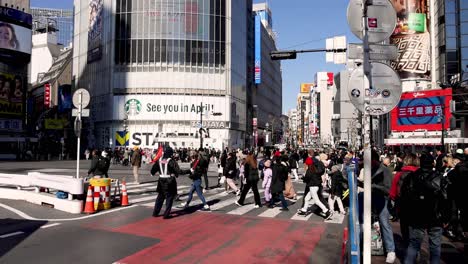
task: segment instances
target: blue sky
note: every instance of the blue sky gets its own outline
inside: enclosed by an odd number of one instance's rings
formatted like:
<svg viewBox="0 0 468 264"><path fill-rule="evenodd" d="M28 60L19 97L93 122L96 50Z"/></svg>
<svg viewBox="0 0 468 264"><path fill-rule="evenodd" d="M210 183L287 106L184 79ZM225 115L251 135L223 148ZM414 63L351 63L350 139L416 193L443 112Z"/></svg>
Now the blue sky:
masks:
<svg viewBox="0 0 468 264"><path fill-rule="evenodd" d="M331 37L341 35L346 35L349 42L359 42L351 33L347 24L346 15L346 11L349 0L255 0L255 2L263 2L267 1L272 11L273 25L273 29L278 33L278 49L306 49L325 48L325 39ZM291 108L295 108L297 94L300 88L300 83L307 82L313 82L315 73L320 71L337 72L345 67L342 65L336 65L325 62L325 53L307 53L303 54L298 54L297 60L288 60L282 61L283 79L283 114ZM69 8L73 7L73 0L31 0L31 6L36 7Z"/></svg>

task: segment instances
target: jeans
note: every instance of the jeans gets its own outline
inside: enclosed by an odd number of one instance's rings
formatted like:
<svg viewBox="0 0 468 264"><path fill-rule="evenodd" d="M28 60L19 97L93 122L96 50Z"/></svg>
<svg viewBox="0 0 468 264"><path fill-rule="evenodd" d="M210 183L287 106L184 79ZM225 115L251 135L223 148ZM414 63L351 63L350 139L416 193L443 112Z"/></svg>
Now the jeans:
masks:
<svg viewBox="0 0 468 264"><path fill-rule="evenodd" d="M274 207L275 200L279 199L281 201L282 205L283 208L287 208L288 206L288 205L284 197L283 192L281 192L279 193L273 194L273 196L271 200L270 201L270 207Z"/></svg>
<svg viewBox="0 0 468 264"><path fill-rule="evenodd" d="M241 196L240 197L238 201L239 204L243 205L245 198L251 187L254 194L254 196L255 204L261 206L260 193L259 195L258 187L257 185L258 181L250 182L252 181L247 181L242 190Z"/></svg>
<svg viewBox="0 0 468 264"><path fill-rule="evenodd" d="M392 228L390 224L390 214L388 208L388 198L376 195L372 195L372 205L374 212L378 213L379 222L382 233L382 238L385 248L387 252L395 252L395 247Z"/></svg>
<svg viewBox="0 0 468 264"><path fill-rule="evenodd" d="M421 228L410 227L410 240L406 256L404 262L406 264L413 264L421 247L421 244L424 238L425 232L427 230L429 238L430 262L432 264L439 264L441 255L441 240L443 228L439 227Z"/></svg>
<svg viewBox="0 0 468 264"><path fill-rule="evenodd" d="M201 179L198 179L193 181L192 186L189 192L188 197L186 204L188 206L191 201L192 200L194 191L196 191L198 196L204 205L206 205L206 201L203 195L202 189L201 186Z"/></svg>

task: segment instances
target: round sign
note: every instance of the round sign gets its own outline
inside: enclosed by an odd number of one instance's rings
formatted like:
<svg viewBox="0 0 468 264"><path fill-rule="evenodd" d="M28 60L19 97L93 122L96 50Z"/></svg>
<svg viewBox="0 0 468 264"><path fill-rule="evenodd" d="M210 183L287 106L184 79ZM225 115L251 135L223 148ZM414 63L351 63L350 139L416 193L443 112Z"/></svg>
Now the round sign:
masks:
<svg viewBox="0 0 468 264"><path fill-rule="evenodd" d="M74 92L72 100L75 107L79 108L80 104L80 95L81 97L81 106L82 108L86 108L89 104L90 100L90 96L89 92L85 89L84 88L80 88Z"/></svg>
<svg viewBox="0 0 468 264"><path fill-rule="evenodd" d="M381 42L389 38L392 34L395 28L397 21L396 11L389 0L373 0L371 5L367 5L368 43L376 43ZM359 39L363 40L363 17L362 2L365 0L350 0L347 11L347 20L351 30Z"/></svg>
<svg viewBox="0 0 468 264"><path fill-rule="evenodd" d="M396 72L386 64L377 62L371 62L370 65L371 70L372 90L369 86L369 82L368 77L364 78L363 67L361 66L354 70L351 74L348 84L348 93L350 100L357 109L362 112L365 110L365 98L369 99L367 110L370 115L382 115L389 112L399 103L402 92L402 87L400 79Z"/></svg>

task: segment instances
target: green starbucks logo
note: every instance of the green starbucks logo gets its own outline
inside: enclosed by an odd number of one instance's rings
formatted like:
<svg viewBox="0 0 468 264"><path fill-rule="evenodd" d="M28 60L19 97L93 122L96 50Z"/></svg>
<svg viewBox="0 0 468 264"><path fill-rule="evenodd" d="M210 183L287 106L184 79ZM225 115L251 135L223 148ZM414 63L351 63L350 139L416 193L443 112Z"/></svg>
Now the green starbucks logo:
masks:
<svg viewBox="0 0 468 264"><path fill-rule="evenodd" d="M127 114L127 115L132 116L139 114L141 110L141 104L139 100L135 99L129 99L125 104L125 110Z"/></svg>

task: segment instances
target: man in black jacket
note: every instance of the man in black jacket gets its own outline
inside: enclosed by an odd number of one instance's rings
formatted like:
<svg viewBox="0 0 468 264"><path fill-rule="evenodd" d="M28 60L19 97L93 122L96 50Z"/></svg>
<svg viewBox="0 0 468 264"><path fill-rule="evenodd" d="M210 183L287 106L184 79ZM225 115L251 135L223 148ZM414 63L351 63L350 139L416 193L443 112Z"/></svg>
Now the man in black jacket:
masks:
<svg viewBox="0 0 468 264"><path fill-rule="evenodd" d="M191 170L190 168L191 173L189 177L191 178L193 182L191 188L189 192L187 201L178 206L178 208L182 208L186 209L189 205L193 197L193 193L196 191L198 196L202 202L203 204L203 211L209 211L210 209L209 205L208 205L204 196L203 195L201 184L201 178L205 170L201 165L201 159L200 155L202 155L198 153L193 157L192 158L193 162L191 164Z"/></svg>
<svg viewBox="0 0 468 264"><path fill-rule="evenodd" d="M110 160L108 159L106 151L103 151L100 156L98 150L93 150L92 155L92 160L90 168L88 171L88 175L103 177L107 178L108 176L108 172L110 165Z"/></svg>
<svg viewBox="0 0 468 264"><path fill-rule="evenodd" d="M274 208L275 200L280 200L282 204L282 208L280 210L284 211L288 211L288 205L284 197L283 192L285 189L285 183L288 177L288 167L285 161L289 160L287 156L282 159L278 155L275 159L275 163L272 167L272 179L270 187L272 196L270 203L269 208Z"/></svg>
<svg viewBox="0 0 468 264"><path fill-rule="evenodd" d="M173 158L173 152L172 148L168 147L164 150L163 158L157 161L153 166L151 170L151 176L160 173L157 188L158 196L156 199L153 214L154 217L158 217L165 199L166 201L166 208L164 214L164 219L171 218L170 214L174 198L177 194L177 184L176 179L179 175L184 174L191 174L190 170L181 170L177 162Z"/></svg>

